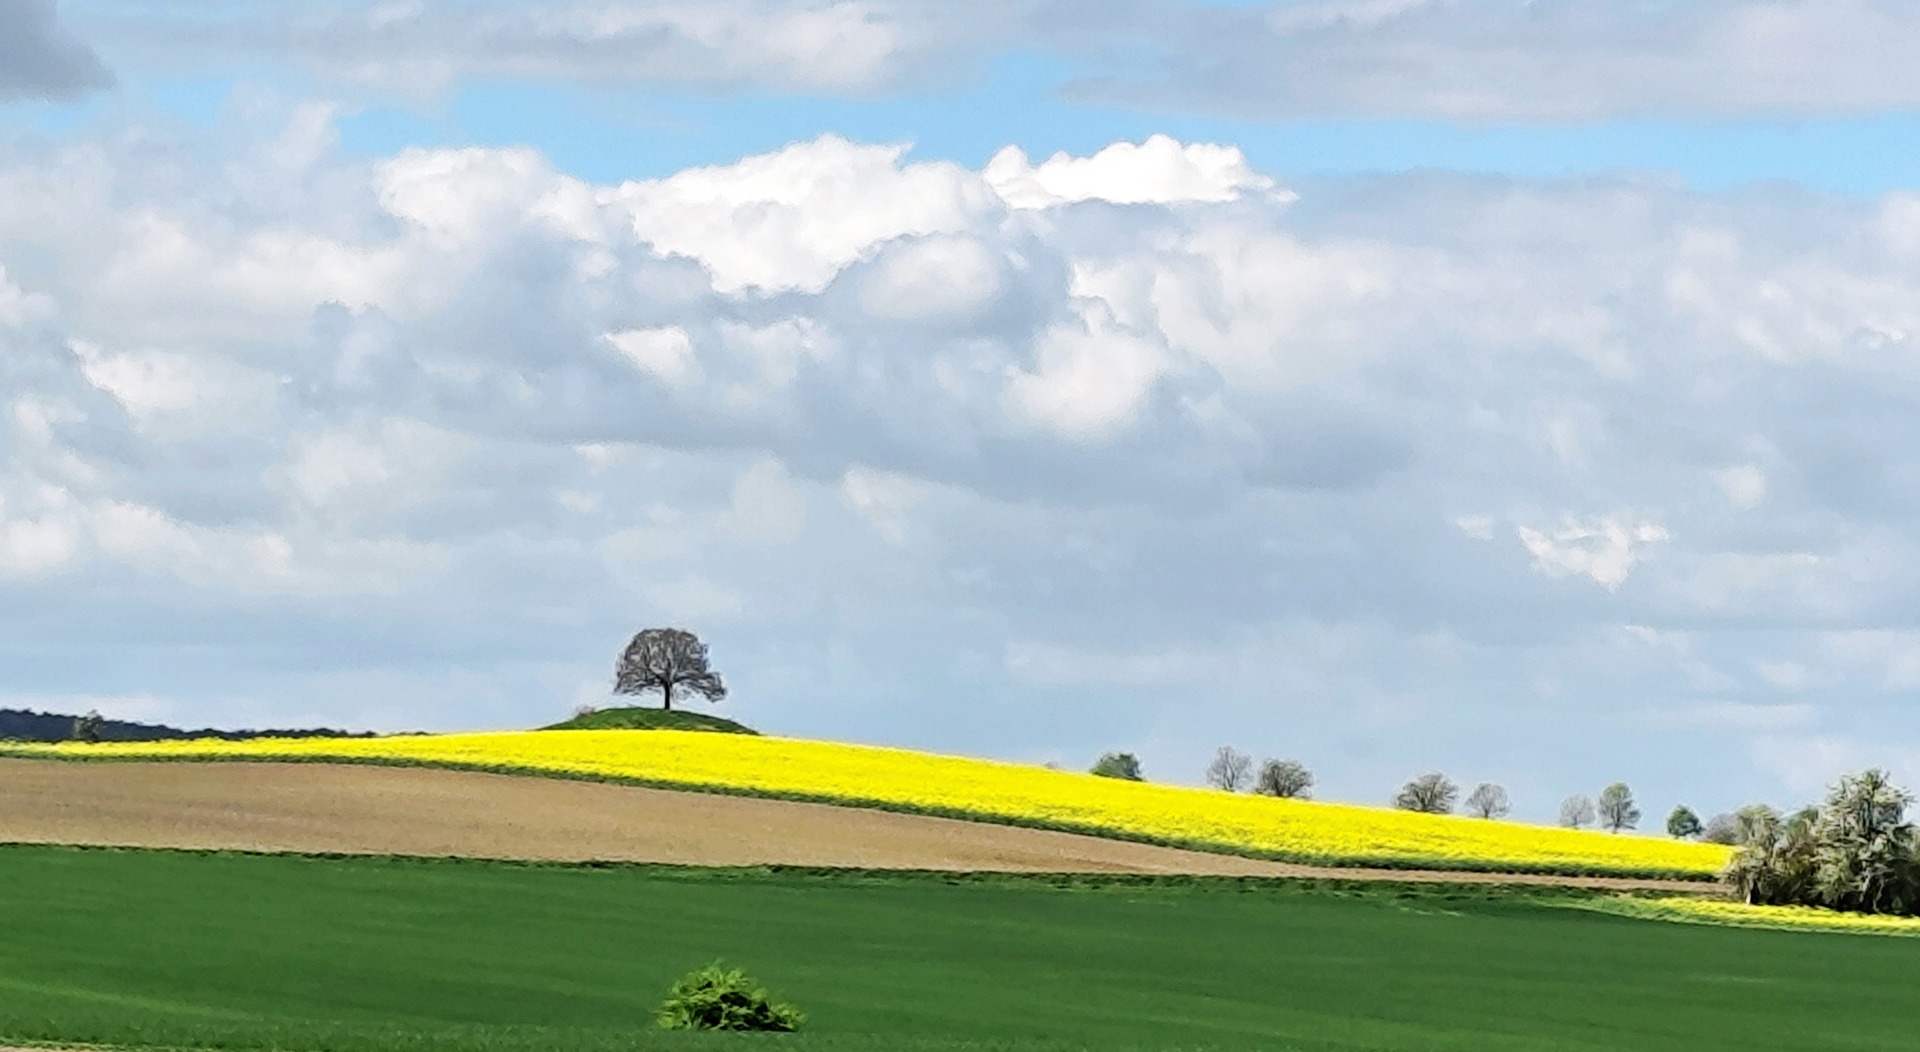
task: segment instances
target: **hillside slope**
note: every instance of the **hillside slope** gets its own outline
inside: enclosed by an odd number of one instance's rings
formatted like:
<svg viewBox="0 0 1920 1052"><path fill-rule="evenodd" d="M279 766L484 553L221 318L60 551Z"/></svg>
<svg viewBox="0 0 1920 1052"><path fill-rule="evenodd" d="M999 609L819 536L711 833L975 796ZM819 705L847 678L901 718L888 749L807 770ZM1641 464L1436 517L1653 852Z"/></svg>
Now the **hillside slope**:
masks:
<svg viewBox="0 0 1920 1052"><path fill-rule="evenodd" d="M1726 862L1725 848L1650 837L1621 836L1339 804L1284 800L1113 780L1019 765L854 745L684 731L552 731L393 737L376 739L14 746L0 752L29 757L209 760L300 760L437 766L534 774L860 806L1044 828L1285 861L1398 868L1710 879Z"/></svg>
<svg viewBox="0 0 1920 1052"><path fill-rule="evenodd" d="M769 799L452 770L310 763L64 763L0 758L0 842L289 853L425 856L553 862L631 862L730 867L770 865L872 870L1216 876L1439 879L1444 875L1402 871L1334 870L1014 826ZM1660 882L1533 875L1495 880L1596 888L1685 891L1691 886ZM1486 875L1446 874L1449 881Z"/></svg>

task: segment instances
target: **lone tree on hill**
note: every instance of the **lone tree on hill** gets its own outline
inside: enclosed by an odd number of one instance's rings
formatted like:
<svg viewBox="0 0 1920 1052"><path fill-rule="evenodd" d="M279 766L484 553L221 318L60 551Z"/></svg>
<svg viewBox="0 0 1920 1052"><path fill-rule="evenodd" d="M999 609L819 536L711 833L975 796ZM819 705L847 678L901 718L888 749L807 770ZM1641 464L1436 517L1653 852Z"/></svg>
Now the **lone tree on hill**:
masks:
<svg viewBox="0 0 1920 1052"><path fill-rule="evenodd" d="M1424 813L1443 814L1452 813L1458 794L1458 786L1442 773L1435 772L1422 775L1406 783L1392 801L1396 808Z"/></svg>
<svg viewBox="0 0 1920 1052"><path fill-rule="evenodd" d="M1221 746L1206 771L1206 779L1209 785L1230 792L1236 792L1248 786L1253 772L1253 761L1251 757L1230 746Z"/></svg>
<svg viewBox="0 0 1920 1052"><path fill-rule="evenodd" d="M1601 824L1616 834L1624 829L1635 828L1642 814L1636 804L1631 790L1625 783L1615 783L1603 789L1598 801L1598 815Z"/></svg>
<svg viewBox="0 0 1920 1052"><path fill-rule="evenodd" d="M720 675L709 668L707 647L694 634L677 628L644 629L634 637L620 656L616 669L614 694L639 695L656 690L662 693L664 710L671 710L676 691L683 688L714 703L724 699L727 692Z"/></svg>
<svg viewBox="0 0 1920 1052"><path fill-rule="evenodd" d="M1703 832L1704 828L1697 814L1690 808L1684 805L1679 805L1671 812L1666 824L1669 835L1678 839L1689 839L1700 836Z"/></svg>
<svg viewBox="0 0 1920 1052"><path fill-rule="evenodd" d="M1465 805L1468 814L1484 819L1504 818L1510 811L1510 803L1507 791L1501 786L1489 783L1482 783L1466 798Z"/></svg>
<svg viewBox="0 0 1920 1052"><path fill-rule="evenodd" d="M1593 801L1581 793L1564 799L1560 808L1560 824L1573 829L1582 829L1596 822L1596 813Z"/></svg>
<svg viewBox="0 0 1920 1052"><path fill-rule="evenodd" d="M1293 760L1269 760L1265 761L1259 770L1254 788L1255 793L1282 798L1308 799L1315 778L1304 764Z"/></svg>

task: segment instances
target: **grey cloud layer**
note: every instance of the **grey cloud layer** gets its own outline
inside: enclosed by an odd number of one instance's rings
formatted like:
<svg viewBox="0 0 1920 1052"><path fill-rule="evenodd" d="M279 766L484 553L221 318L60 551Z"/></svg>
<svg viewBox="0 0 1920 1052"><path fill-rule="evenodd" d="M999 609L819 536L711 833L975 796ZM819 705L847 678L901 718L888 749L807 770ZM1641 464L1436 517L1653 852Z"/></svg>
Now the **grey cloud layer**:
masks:
<svg viewBox="0 0 1920 1052"><path fill-rule="evenodd" d="M652 0L513 4L416 0L340 7L273 5L267 13L211 17L200 6L161 2L111 9L93 20L99 32L152 60L206 62L209 48L290 55L339 81L412 94L436 92L469 77L500 77L684 86L711 92L758 88L858 95L894 92L977 72L989 55L1038 49L1068 59L1082 75L1067 89L1072 97L1106 103L1260 119L1371 117L1552 121L1711 115L1818 116L1909 110L1920 104L1920 74L1909 58L1920 46L1920 10L1902 0L1718 0L1633 4L1554 0L1297 0L1251 5L1203 4L1185 0Z"/></svg>
<svg viewBox="0 0 1920 1052"><path fill-rule="evenodd" d="M411 95L434 94L468 78L546 79L603 84L664 84L718 92L757 88L858 96L923 83L977 57L993 44L1017 38L1019 7L1009 0L961 3L945 0L618 0L612 3L441 2L273 5L265 9L208 13L194 5L160 1L103 12L95 21L100 32L151 62L205 61L217 54L273 52L299 60L336 81Z"/></svg>
<svg viewBox="0 0 1920 1052"><path fill-rule="evenodd" d="M113 80L94 53L67 33L57 19L53 0L14 0L0 7L0 103L12 99L66 99L109 85Z"/></svg>
<svg viewBox="0 0 1920 1052"><path fill-rule="evenodd" d="M664 620L698 626L727 658L745 713L784 729L1022 756L1135 744L1177 778L1222 740L1319 759L1329 791L1367 798L1416 767L1498 778L1546 803L1618 775L1671 794L1779 790L1860 758L1910 764L1920 724L1897 704L1915 677L1919 447L1920 197L1851 202L1776 190L1715 197L1624 179L1539 184L1431 176L1283 189L1229 149L1153 141L1040 164L1009 151L979 171L828 137L735 164L609 187L575 181L528 150L412 150L370 165L335 155L326 109L308 106L272 129L240 129L241 152L132 136L13 154L0 169L0 652L24 694L107 696L261 723L317 716L384 727L527 723L603 689L605 659L623 632ZM88 659L106 634L120 660Z"/></svg>
<svg viewBox="0 0 1920 1052"><path fill-rule="evenodd" d="M1899 0L1686 0L1650 3L1597 3L1586 0L1300 0L1265 5L1204 7L1155 18L1152 40L1163 61L1155 68L1102 70L1074 88L1078 97L1156 108L1189 109L1255 118L1414 117L1475 120L1572 121L1639 117L1844 115L1911 109L1920 104L1920 73L1904 58L1920 41L1920 9Z"/></svg>

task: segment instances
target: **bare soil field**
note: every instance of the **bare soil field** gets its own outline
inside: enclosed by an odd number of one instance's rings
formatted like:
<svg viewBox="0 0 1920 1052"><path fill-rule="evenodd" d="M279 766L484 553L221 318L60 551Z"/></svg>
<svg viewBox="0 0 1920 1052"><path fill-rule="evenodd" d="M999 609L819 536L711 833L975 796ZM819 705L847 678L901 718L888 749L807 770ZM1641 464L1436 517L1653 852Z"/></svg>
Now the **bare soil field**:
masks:
<svg viewBox="0 0 1920 1052"><path fill-rule="evenodd" d="M990 872L1169 874L1522 884L1702 892L1698 883L1627 879L1383 870L1296 865L1048 831L836 806L542 778L419 768L293 763L73 762L0 758L0 842L284 852L435 856L548 861L620 861L719 866L775 864L827 867Z"/></svg>

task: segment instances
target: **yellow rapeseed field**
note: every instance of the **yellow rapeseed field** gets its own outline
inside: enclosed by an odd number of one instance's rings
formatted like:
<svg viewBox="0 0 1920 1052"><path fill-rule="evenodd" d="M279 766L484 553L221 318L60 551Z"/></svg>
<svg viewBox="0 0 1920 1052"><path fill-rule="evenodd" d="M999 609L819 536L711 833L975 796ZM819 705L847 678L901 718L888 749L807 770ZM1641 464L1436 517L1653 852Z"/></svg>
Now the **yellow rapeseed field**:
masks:
<svg viewBox="0 0 1920 1052"><path fill-rule="evenodd" d="M1920 918L1848 913L1814 907L1794 906L1758 906L1732 901L1678 897L1649 898L1623 897L1586 902L1570 900L1568 904L1647 919L1752 927L1913 936L1920 936Z"/></svg>
<svg viewBox="0 0 1920 1052"><path fill-rule="evenodd" d="M254 759L411 763L529 772L843 803L1063 829L1297 861L1497 871L1708 877L1725 865L1727 851L1719 846L1337 804L1286 800L1108 779L1029 766L848 744L686 731L566 730L407 736L360 739L283 739L11 746L7 753L75 758Z"/></svg>

